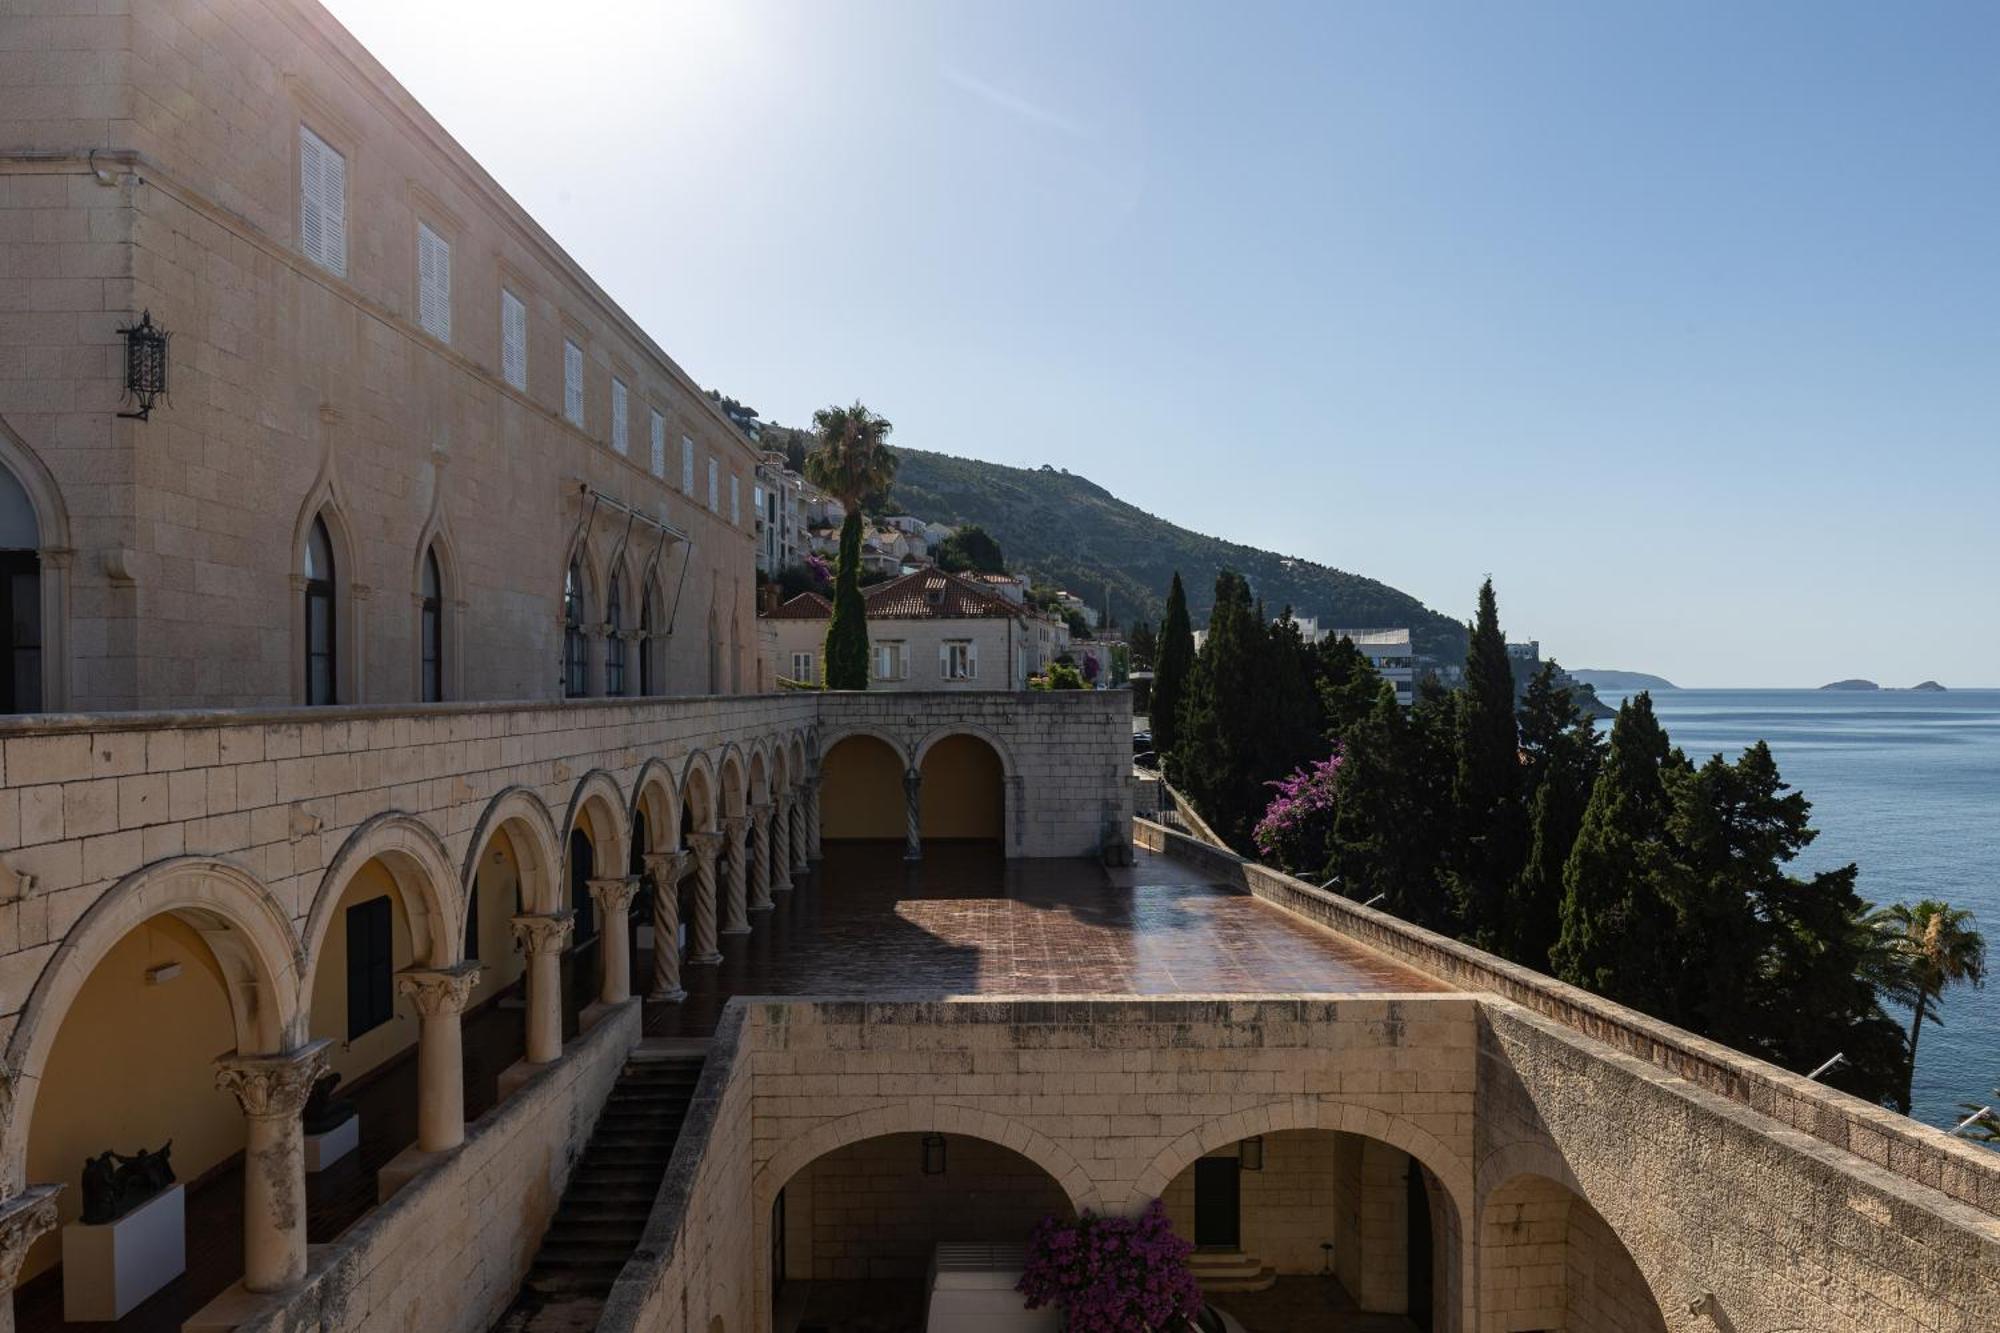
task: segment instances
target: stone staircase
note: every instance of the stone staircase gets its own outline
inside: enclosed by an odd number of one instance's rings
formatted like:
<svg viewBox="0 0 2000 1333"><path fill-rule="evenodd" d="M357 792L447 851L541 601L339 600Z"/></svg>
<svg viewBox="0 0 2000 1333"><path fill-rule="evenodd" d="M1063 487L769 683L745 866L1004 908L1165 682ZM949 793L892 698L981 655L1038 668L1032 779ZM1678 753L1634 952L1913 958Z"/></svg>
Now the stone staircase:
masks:
<svg viewBox="0 0 2000 1333"><path fill-rule="evenodd" d="M1265 1266L1261 1260L1238 1251L1198 1250L1189 1257L1189 1266L1204 1296L1223 1293L1263 1291L1273 1286L1277 1275L1274 1267Z"/></svg>
<svg viewBox="0 0 2000 1333"><path fill-rule="evenodd" d="M494 1333L576 1333L595 1328L607 1294L640 1239L704 1063L700 1054L634 1051L613 1087L514 1303L494 1327Z"/></svg>

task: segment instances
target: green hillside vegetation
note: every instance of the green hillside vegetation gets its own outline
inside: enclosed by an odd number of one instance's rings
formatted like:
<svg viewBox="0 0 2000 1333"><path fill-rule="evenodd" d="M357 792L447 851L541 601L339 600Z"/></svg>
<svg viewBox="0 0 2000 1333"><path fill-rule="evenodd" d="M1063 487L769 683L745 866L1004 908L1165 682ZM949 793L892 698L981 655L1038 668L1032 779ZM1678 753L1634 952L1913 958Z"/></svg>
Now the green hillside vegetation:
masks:
<svg viewBox="0 0 2000 1333"><path fill-rule="evenodd" d="M1227 567L1247 577L1272 617L1289 605L1299 617L1316 617L1324 627L1410 627L1416 652L1448 663L1464 659L1468 632L1463 624L1374 579L1194 532L1140 510L1086 478L1051 467L1024 469L899 447L900 463L891 499L891 509L950 524L976 523L998 540L1015 572L1064 587L1102 608L1108 582L1112 615L1120 625L1161 621L1165 593L1177 569L1185 579L1191 617L1197 628L1208 621L1217 573Z"/></svg>

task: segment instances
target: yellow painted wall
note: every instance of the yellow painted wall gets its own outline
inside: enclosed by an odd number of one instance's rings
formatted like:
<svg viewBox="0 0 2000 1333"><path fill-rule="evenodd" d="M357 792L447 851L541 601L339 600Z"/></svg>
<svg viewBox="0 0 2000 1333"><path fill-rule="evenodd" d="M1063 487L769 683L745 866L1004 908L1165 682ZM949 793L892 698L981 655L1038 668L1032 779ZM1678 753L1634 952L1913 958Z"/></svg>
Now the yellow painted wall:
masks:
<svg viewBox="0 0 2000 1333"><path fill-rule="evenodd" d="M833 745L821 764L821 837L828 840L883 839L902 840L906 835L904 765L891 746L872 736L850 736Z"/></svg>
<svg viewBox="0 0 2000 1333"><path fill-rule="evenodd" d="M927 839L1002 839L1004 831L1004 786L1002 764L990 745L976 736L956 735L939 739L925 755L922 767L921 835Z"/></svg>
<svg viewBox="0 0 2000 1333"><path fill-rule="evenodd" d="M404 903L392 877L379 862L371 861L354 875L336 906L312 979L311 1037L331 1039L330 1066L348 1084L416 1043L418 1027L414 1006L408 997L397 993L393 1017L350 1043L347 1039L347 946L345 913L349 906L386 894L392 902L392 954L394 966L399 971L412 963L412 944Z"/></svg>
<svg viewBox="0 0 2000 1333"><path fill-rule="evenodd" d="M504 828L494 835L475 874L478 899L478 960L483 968L471 1003L479 1005L521 978L526 962L515 947L510 918L520 913L518 864L512 843Z"/></svg>
<svg viewBox="0 0 2000 1333"><path fill-rule="evenodd" d="M198 934L177 918L161 915L141 925L114 946L86 981L62 1021L35 1104L27 1154L28 1179L69 1185L58 1198L63 1222L73 1221L80 1211L79 1188L83 1159L109 1148L128 1154L173 1140L172 1163L178 1180L190 1180L243 1149L244 1121L234 1097L215 1088L214 1059L235 1049L236 1040L227 997L215 961ZM44 1236L30 1251L21 1277L24 1281L60 1262L60 1232ZM180 975L160 985L147 984L147 970L176 961L183 966Z"/></svg>

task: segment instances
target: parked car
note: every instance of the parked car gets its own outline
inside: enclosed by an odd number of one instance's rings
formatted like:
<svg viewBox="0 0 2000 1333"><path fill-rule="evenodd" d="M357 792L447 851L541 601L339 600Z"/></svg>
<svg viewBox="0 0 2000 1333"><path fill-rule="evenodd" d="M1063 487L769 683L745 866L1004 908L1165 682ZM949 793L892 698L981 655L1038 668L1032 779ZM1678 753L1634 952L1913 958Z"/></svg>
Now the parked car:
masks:
<svg viewBox="0 0 2000 1333"><path fill-rule="evenodd" d="M1133 732L1133 748L1135 754L1153 749L1153 737L1150 730L1141 730Z"/></svg>

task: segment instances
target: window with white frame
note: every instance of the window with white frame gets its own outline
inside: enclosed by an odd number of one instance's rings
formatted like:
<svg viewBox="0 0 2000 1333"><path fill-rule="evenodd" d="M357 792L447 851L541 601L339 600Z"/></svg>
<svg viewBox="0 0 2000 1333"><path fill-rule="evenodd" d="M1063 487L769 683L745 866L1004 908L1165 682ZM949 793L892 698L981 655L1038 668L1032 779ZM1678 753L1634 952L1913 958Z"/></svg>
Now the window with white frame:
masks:
<svg viewBox="0 0 2000 1333"><path fill-rule="evenodd" d="M584 365L582 348L572 340L564 339L564 414L567 420L580 428L585 425L584 400Z"/></svg>
<svg viewBox="0 0 2000 1333"><path fill-rule="evenodd" d="M692 439L684 435L682 439L682 477L681 488L684 494L692 498L695 492L695 451Z"/></svg>
<svg viewBox="0 0 2000 1333"><path fill-rule="evenodd" d="M612 380L611 413L612 419L611 428L612 434L611 443L615 451L622 455L628 453L627 424L628 406L626 385L615 376Z"/></svg>
<svg viewBox="0 0 2000 1333"><path fill-rule="evenodd" d="M904 680L907 676L907 646L905 641L879 641L874 645L875 667L875 676L877 680L890 681Z"/></svg>
<svg viewBox="0 0 2000 1333"><path fill-rule="evenodd" d="M947 680L968 680L976 678L977 668L976 644L970 639L945 640L940 646L940 675Z"/></svg>
<svg viewBox="0 0 2000 1333"><path fill-rule="evenodd" d="M507 383L518 390L525 390L527 386L527 314L524 302L512 292L503 288L501 295L502 374Z"/></svg>
<svg viewBox="0 0 2000 1333"><path fill-rule="evenodd" d="M418 319L421 326L428 334L447 344L451 341L451 246L445 239L427 225L419 222L417 239Z"/></svg>
<svg viewBox="0 0 2000 1333"><path fill-rule="evenodd" d="M719 460L712 456L707 459L707 505L711 512L719 512Z"/></svg>
<svg viewBox="0 0 2000 1333"><path fill-rule="evenodd" d="M814 654L809 651L792 653L792 680L811 684L815 681L814 668Z"/></svg>
<svg viewBox="0 0 2000 1333"><path fill-rule="evenodd" d="M651 469L653 476L664 479L666 475L666 424L663 414L653 408L650 412Z"/></svg>
<svg viewBox="0 0 2000 1333"><path fill-rule="evenodd" d="M729 479L730 513L732 525L741 525L741 510L740 477L732 472Z"/></svg>
<svg viewBox="0 0 2000 1333"><path fill-rule="evenodd" d="M300 128L300 244L307 257L335 274L345 275L345 157L303 124Z"/></svg>

